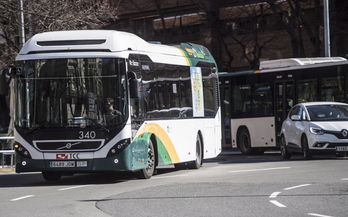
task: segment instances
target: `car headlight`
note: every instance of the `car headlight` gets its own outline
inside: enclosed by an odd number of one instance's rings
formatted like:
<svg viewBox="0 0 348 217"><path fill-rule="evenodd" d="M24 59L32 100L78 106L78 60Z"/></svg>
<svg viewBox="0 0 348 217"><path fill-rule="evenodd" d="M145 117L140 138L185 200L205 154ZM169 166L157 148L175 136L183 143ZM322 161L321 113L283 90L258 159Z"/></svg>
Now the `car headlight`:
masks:
<svg viewBox="0 0 348 217"><path fill-rule="evenodd" d="M311 133L314 134L318 135L322 135L326 132L322 129L317 127L311 127L309 128Z"/></svg>

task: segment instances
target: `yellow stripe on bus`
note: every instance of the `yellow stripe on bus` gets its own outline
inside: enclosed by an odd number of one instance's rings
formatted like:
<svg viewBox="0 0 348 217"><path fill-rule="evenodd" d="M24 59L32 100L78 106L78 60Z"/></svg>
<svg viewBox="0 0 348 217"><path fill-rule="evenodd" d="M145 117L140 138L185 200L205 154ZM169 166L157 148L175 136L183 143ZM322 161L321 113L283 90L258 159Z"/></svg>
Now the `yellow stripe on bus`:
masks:
<svg viewBox="0 0 348 217"><path fill-rule="evenodd" d="M183 57L185 58L187 66L192 66L192 62L191 62L190 58L188 58L186 54L183 50L184 49L178 48L176 49L179 49L182 54Z"/></svg>
<svg viewBox="0 0 348 217"><path fill-rule="evenodd" d="M177 153L171 140L165 130L159 125L155 123L149 123L145 125L138 131L138 132L135 138L141 134L146 132L148 133L152 133L160 139L165 147L172 161L172 163L179 163L180 161Z"/></svg>

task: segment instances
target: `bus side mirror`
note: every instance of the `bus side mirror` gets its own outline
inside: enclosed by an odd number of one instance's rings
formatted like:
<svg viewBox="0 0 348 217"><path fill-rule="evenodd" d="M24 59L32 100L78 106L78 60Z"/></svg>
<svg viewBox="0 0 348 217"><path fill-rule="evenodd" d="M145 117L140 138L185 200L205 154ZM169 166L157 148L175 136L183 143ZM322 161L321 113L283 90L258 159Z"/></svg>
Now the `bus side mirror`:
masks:
<svg viewBox="0 0 348 217"><path fill-rule="evenodd" d="M10 75L11 72L11 68L4 68L2 71L2 72L1 76Z"/></svg>
<svg viewBox="0 0 348 217"><path fill-rule="evenodd" d="M22 72L21 68L11 67L7 68L4 68L2 71L2 76L3 76L7 75L12 77L16 76L20 76L22 73Z"/></svg>
<svg viewBox="0 0 348 217"><path fill-rule="evenodd" d="M136 78L132 78L129 80L130 94L130 98L139 98L139 83L137 79Z"/></svg>

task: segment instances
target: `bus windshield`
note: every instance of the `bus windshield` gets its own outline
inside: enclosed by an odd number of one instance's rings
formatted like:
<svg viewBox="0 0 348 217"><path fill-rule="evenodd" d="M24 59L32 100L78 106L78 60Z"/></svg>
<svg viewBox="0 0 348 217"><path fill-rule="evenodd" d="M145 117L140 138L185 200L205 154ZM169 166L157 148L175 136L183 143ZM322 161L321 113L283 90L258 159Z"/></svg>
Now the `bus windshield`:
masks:
<svg viewBox="0 0 348 217"><path fill-rule="evenodd" d="M127 89L125 59L88 58L79 59L60 59L38 60L31 60L19 62L19 65L22 69L22 75L17 78L18 80L16 88L17 93L16 102L16 112L15 125L19 128L62 127L80 127L80 128L97 126L102 127L110 127L118 125L125 122L128 116L127 106Z"/></svg>

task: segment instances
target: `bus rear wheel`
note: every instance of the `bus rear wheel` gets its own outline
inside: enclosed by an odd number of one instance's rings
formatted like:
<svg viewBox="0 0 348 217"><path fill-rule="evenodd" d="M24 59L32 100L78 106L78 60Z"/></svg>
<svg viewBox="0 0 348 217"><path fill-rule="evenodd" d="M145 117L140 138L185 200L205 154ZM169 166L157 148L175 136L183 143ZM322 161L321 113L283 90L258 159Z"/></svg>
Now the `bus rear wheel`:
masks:
<svg viewBox="0 0 348 217"><path fill-rule="evenodd" d="M181 163L174 164L175 169L179 170L188 169L199 169L203 163L203 154L202 143L201 139L199 135L197 135L196 140L196 158L194 161Z"/></svg>
<svg viewBox="0 0 348 217"><path fill-rule="evenodd" d="M136 177L139 179L150 179L154 173L156 165L155 164L155 152L153 144L151 140L149 141L148 154L148 167L143 169L138 172L137 171Z"/></svg>
<svg viewBox="0 0 348 217"><path fill-rule="evenodd" d="M191 169L199 169L203 163L202 158L202 143L199 135L197 135L196 140L196 160L194 161L189 162L188 164L188 168Z"/></svg>
<svg viewBox="0 0 348 217"><path fill-rule="evenodd" d="M60 172L53 172L43 171L42 174L43 178L47 181L57 181L61 179L62 175Z"/></svg>
<svg viewBox="0 0 348 217"><path fill-rule="evenodd" d="M242 153L248 155L250 155L252 152L251 144L250 135L247 129L246 128L242 128L239 133L238 136L238 146Z"/></svg>

